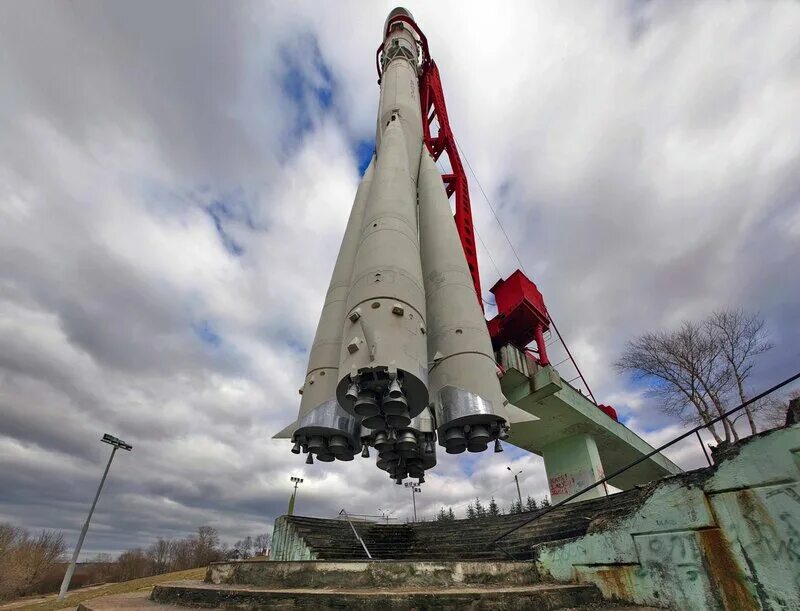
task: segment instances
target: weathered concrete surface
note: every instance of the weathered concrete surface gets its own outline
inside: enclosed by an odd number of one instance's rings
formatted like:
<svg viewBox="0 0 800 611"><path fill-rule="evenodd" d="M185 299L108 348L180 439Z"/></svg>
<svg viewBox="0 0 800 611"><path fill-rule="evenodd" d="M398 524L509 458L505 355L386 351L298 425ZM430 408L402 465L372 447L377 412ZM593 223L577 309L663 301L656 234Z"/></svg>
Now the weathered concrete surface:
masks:
<svg viewBox="0 0 800 611"><path fill-rule="evenodd" d="M483 587L404 589L332 589L315 588L272 589L241 585L219 585L196 581L161 584L154 587L152 598L156 602L186 606L256 609L296 609L309 610L346 609L361 610L426 609L449 610L496 609L513 610L581 608L600 603L599 593L593 585L565 585L543 584L507 587L487 586Z"/></svg>
<svg viewBox="0 0 800 611"><path fill-rule="evenodd" d="M501 380L502 390L509 402L528 413L537 417L538 421L514 423L508 442L521 448L542 456L546 464L552 497L565 496L579 491L588 476L593 476L595 482L602 478L602 473L612 473L653 450L651 446L631 430L608 416L571 385L562 380L554 368L539 366L515 348L506 345L498 354L505 372ZM624 490L667 476L680 473L681 469L661 454L657 454L611 480L611 485ZM594 449L588 448L580 464L573 464L564 472L558 464L562 457L558 443L577 436L589 437L598 454L602 466L599 470L593 458Z"/></svg>
<svg viewBox="0 0 800 611"><path fill-rule="evenodd" d="M612 521L595 518L584 536L536 545L537 566L542 574L561 581L595 583L606 598L681 609L800 609L800 425L755 436L737 445L717 466L670 478L659 483L640 508L624 518Z"/></svg>
<svg viewBox="0 0 800 611"><path fill-rule="evenodd" d="M552 503L558 503L578 491L604 478L605 476L598 449L593 437L585 434L578 434L552 442L542 448ZM599 498L607 495L607 487L600 485L576 498L572 502L594 498Z"/></svg>
<svg viewBox="0 0 800 611"><path fill-rule="evenodd" d="M529 560L533 558L532 544L584 535L591 521L598 519L614 519L618 515L624 516L636 509L650 493L651 486L607 497L574 503L557 508L530 524L524 525L539 511L469 520L423 522L399 525L389 525L370 523L356 523L355 527L375 560L458 561L507 561L507 551L516 560ZM302 560L309 556L321 560L367 560L367 555L346 521L294 516L280 516L275 522L275 532L284 533L273 538L272 558L278 560ZM522 527L503 540L503 550L493 544L494 539L518 525Z"/></svg>
<svg viewBox="0 0 800 611"><path fill-rule="evenodd" d="M150 600L151 592L148 588L141 591L124 594L101 597L82 602L77 608L77 611L111 611L119 609L124 609L130 611L146 610L149 611L181 611L183 607L170 604L164 604Z"/></svg>
<svg viewBox="0 0 800 611"><path fill-rule="evenodd" d="M443 587L490 585L514 586L534 584L539 581L534 564L527 562L427 562L405 561L252 561L213 562L209 567L204 582L219 585L235 585L244 584L269 588L319 588L348 586L348 588Z"/></svg>
<svg viewBox="0 0 800 611"><path fill-rule="evenodd" d="M299 534L290 521L282 519L282 517L275 520L271 541L271 560L314 560L318 556L308 547L300 533Z"/></svg>

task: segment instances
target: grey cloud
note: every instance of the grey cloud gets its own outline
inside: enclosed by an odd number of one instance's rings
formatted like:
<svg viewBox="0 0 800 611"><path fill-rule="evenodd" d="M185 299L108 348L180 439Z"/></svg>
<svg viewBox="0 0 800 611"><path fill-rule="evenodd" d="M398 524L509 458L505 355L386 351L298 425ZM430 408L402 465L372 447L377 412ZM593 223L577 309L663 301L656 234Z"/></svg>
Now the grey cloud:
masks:
<svg viewBox="0 0 800 611"><path fill-rule="evenodd" d="M0 518L32 528L62 528L74 542L107 455L97 438L106 430L133 442L134 452L116 458L85 552L115 551L212 524L229 540L266 530L287 505L290 474L303 475L297 510L332 518L340 509L375 514L380 507L403 519L410 514L410 495L367 461L308 467L271 436L294 418L306 356L357 180L352 143L372 136L377 95L373 59L385 13L379 5L165 3L10 3L0 5L0 115L9 118L0 124ZM752 380L756 388L799 363L800 298L792 264L800 254L798 145L792 127L800 81L799 12L794 5L652 4L515 4L502 13L474 3L410 5L427 34L443 76L452 126L512 239L600 397L616 396L632 427L657 443L677 433L627 380L614 376L610 365L626 338L730 302L762 311L777 343ZM517 493L505 465L524 469L523 493L540 497L547 489L541 459L511 452L464 461L443 454L418 499L420 513L429 516L449 504L460 514L475 495L509 506ZM282 89L287 52L305 85L319 84L321 58L333 81L331 108L313 102L299 116L296 101ZM517 265L474 183L471 193L478 229L504 275ZM702 465L700 448L686 444L669 453L687 468ZM497 279L485 252L481 251L485 289ZM207 210L216 202L228 202L231 213L214 218ZM204 341L196 327L205 323L220 341Z"/></svg>

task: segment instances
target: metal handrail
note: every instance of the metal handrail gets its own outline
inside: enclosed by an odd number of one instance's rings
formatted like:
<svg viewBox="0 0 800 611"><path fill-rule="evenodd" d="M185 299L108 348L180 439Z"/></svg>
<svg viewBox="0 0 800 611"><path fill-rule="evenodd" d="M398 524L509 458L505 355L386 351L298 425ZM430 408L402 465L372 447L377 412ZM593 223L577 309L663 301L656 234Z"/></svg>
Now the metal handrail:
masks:
<svg viewBox="0 0 800 611"><path fill-rule="evenodd" d="M577 492L541 511L529 519L505 532L493 540L492 544L513 560L517 560L513 555L499 544L501 540L556 509L615 477L680 441L724 419L747 406L762 399L779 389L800 378L800 371L792 376L719 416L682 434L645 455Z"/></svg>
<svg viewBox="0 0 800 611"><path fill-rule="evenodd" d="M350 518L345 509L343 509L339 512L339 516L344 515L352 530L354 534L360 543L364 550L370 560L372 560L372 557L366 545L361 537L356 530Z"/></svg>

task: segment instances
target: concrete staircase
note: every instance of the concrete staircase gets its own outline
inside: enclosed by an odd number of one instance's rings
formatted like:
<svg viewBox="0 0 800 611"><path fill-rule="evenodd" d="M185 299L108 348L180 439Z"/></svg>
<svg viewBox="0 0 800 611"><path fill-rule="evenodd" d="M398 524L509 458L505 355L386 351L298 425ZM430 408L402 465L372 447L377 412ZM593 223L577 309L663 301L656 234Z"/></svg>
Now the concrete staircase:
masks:
<svg viewBox="0 0 800 611"><path fill-rule="evenodd" d="M574 538L585 534L593 522L612 521L638 507L649 494L649 488L635 489L607 497L565 505L548 513L504 539L501 550L491 542L503 533L531 518L537 512L530 512L471 520L422 522L400 525L388 525L360 522L353 523L374 559L415 560L528 560L533 558L532 546L541 543ZM294 532L318 560L361 560L367 558L365 551L354 535L347 520L311 518L300 516L281 516L282 527ZM273 541L273 559L292 560L291 551L282 547L281 539L276 537Z"/></svg>
<svg viewBox="0 0 800 611"><path fill-rule="evenodd" d="M574 539L595 528L607 526L640 506L652 492L649 487L559 507L504 539L504 550L492 544L496 537L534 517L535 512L478 519L390 525L361 522L353 523L373 557L370 561L347 520L283 516L276 522L271 559L215 563L210 565L204 581L158 584L152 592L152 604L240 609L372 609L384 611L395 609L561 609L606 608L597 586L580 583L555 583L540 579L533 559L533 545Z"/></svg>
<svg viewBox="0 0 800 611"><path fill-rule="evenodd" d="M541 583L532 562L465 562L351 561L337 562L297 561L287 562L262 560L215 563L210 566L204 581L187 581L155 585L151 597L154 604L174 606L237 609L305 609L317 611L332 609L392 610L397 609L508 609L512 610L584 608L602 603L598 588L593 585Z"/></svg>

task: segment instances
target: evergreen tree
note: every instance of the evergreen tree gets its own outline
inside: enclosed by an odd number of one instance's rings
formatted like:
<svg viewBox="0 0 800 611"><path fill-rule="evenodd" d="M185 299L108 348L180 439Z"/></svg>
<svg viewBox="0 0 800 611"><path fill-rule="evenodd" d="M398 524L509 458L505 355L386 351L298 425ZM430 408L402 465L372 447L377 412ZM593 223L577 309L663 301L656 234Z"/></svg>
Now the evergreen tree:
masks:
<svg viewBox="0 0 800 611"><path fill-rule="evenodd" d="M493 497L492 497L489 504L488 509L488 516L499 516L501 512L498 505Z"/></svg>
<svg viewBox="0 0 800 611"><path fill-rule="evenodd" d="M471 520L477 518L477 512L471 502L468 506L466 511L467 515L467 519Z"/></svg>
<svg viewBox="0 0 800 611"><path fill-rule="evenodd" d="M436 517L436 521L443 521L447 520L447 515L445 512L444 506L443 508L442 506Z"/></svg>
<svg viewBox="0 0 800 611"><path fill-rule="evenodd" d="M541 503L541 507L549 507L551 504L549 497L546 495L545 495L542 500Z"/></svg>
<svg viewBox="0 0 800 611"><path fill-rule="evenodd" d="M523 509L518 500L512 502L509 513L513 514L517 514L522 513Z"/></svg>
<svg viewBox="0 0 800 611"><path fill-rule="evenodd" d="M535 511L538 507L537 503L535 499L529 495L528 495L526 499L526 510L529 511Z"/></svg>
<svg viewBox="0 0 800 611"><path fill-rule="evenodd" d="M448 510L447 519L451 521L454 521L456 518L453 510L452 507L449 507Z"/></svg>
<svg viewBox="0 0 800 611"><path fill-rule="evenodd" d="M475 510L477 518L482 518L486 517L487 513L486 507L483 506L479 498L476 498L475 503Z"/></svg>

